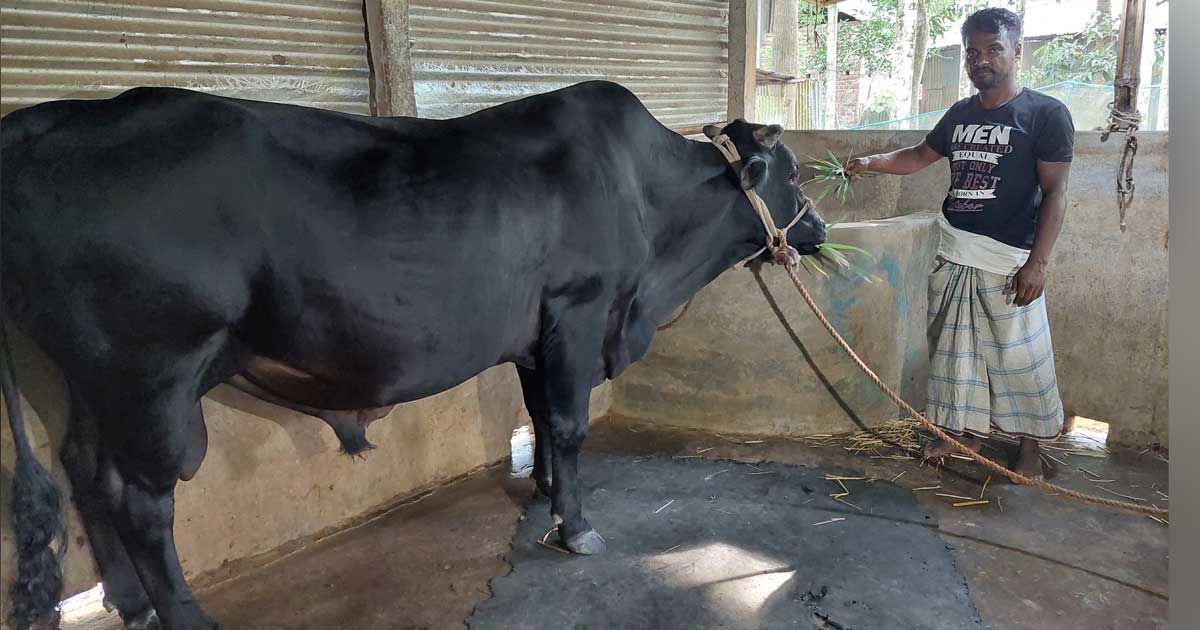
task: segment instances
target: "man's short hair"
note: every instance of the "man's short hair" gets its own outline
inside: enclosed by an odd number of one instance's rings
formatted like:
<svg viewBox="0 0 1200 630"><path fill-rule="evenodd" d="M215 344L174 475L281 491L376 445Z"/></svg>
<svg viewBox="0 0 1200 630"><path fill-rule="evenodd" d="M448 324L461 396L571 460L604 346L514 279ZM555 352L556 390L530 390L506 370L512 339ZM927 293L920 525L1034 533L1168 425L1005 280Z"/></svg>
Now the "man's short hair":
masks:
<svg viewBox="0 0 1200 630"><path fill-rule="evenodd" d="M1020 41L1022 25L1020 17L1016 13L1004 8L985 8L970 15L966 20L961 28L962 37L964 42L971 34L980 32L998 34L1003 30L1014 47Z"/></svg>

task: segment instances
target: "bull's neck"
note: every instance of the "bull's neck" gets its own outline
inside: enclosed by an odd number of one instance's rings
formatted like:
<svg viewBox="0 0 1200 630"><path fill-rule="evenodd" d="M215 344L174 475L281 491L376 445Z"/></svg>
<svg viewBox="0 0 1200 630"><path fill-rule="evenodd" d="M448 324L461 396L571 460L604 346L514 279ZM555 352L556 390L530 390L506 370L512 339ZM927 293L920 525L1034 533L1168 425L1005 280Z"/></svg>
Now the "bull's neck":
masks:
<svg viewBox="0 0 1200 630"><path fill-rule="evenodd" d="M652 317L662 319L719 275L763 245L765 235L755 211L738 185L730 165L715 147L707 143L683 140L683 144L673 145L664 153L676 158L657 161L666 168L654 174L654 184L650 186L649 207L645 219L652 246L648 277L647 296L656 295L648 305Z"/></svg>

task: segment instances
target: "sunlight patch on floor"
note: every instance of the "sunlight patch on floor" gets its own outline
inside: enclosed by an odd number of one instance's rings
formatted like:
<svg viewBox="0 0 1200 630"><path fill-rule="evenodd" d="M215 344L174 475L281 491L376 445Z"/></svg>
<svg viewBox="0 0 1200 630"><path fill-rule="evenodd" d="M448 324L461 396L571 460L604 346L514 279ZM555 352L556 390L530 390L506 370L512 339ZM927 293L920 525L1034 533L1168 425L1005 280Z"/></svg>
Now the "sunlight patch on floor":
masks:
<svg viewBox="0 0 1200 630"><path fill-rule="evenodd" d="M712 543L697 548L673 550L656 555L655 559L664 564L663 570L671 572L668 580L680 586L705 589L714 601L734 613L758 612L772 595L791 580L795 574L795 569L775 559L725 543Z"/></svg>
<svg viewBox="0 0 1200 630"><path fill-rule="evenodd" d="M105 610L103 603L105 594L103 585L98 583L95 587L66 599L59 603L62 624L67 627L84 629L95 627L96 623L109 617L110 613Z"/></svg>
<svg viewBox="0 0 1200 630"><path fill-rule="evenodd" d="M534 434L531 425L524 425L514 430L510 440L511 456L511 464L510 475L515 478L528 478L532 475L534 452Z"/></svg>

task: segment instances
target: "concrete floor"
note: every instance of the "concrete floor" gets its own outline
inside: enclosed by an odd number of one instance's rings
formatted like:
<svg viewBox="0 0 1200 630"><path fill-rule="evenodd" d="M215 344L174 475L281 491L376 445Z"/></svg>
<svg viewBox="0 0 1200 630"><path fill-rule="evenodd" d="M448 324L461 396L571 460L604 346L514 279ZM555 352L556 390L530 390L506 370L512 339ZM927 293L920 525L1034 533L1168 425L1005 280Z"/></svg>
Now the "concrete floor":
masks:
<svg viewBox="0 0 1200 630"><path fill-rule="evenodd" d="M982 628L1131 629L1167 627L1167 528L1145 517L1103 510L993 480L986 488L987 506L952 508L953 500L934 493L978 497L986 476L974 463L951 460L943 468L917 467L916 463L851 455L839 448L815 448L783 439L750 444L701 433L658 430L611 418L595 425L586 447L595 455L680 456L858 471L865 476L907 488L941 486L937 490L912 493L935 524L967 586ZM199 590L200 599L229 629L462 628L474 611L491 598L490 579L510 573L505 557L515 557L514 536L533 493L530 480L510 478L504 466L489 469L359 526L305 546L291 554ZM1061 485L1108 496L1097 487L1167 505L1167 464L1153 455L1114 450L1103 458L1048 451L1059 460L1053 480ZM120 627L114 615L75 613L64 630L106 630ZM923 611L930 603L916 596L902 605L905 618ZM867 496L862 481L848 481L851 499ZM822 480L817 495L839 492L836 482ZM860 515L848 507L833 516L855 519ZM529 518L542 518L545 505L536 503ZM1080 466L1112 483L1096 483ZM818 627L806 618L795 627ZM603 627L595 620L577 627ZM832 618L825 627L843 627Z"/></svg>

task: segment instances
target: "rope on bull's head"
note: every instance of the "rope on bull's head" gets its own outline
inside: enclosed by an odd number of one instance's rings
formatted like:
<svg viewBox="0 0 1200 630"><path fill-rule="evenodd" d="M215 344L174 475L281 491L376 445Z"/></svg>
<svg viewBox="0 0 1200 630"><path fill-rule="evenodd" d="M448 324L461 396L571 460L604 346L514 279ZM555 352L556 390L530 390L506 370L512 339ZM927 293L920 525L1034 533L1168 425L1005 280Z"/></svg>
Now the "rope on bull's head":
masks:
<svg viewBox="0 0 1200 630"><path fill-rule="evenodd" d="M770 253L772 262L783 265L800 265L800 253L787 243L787 232L800 221L803 216L812 209L812 201L805 197L804 204L790 222L782 228L777 227L767 205L753 189L743 189L743 192L762 223L766 236L765 246L735 265L739 266L756 258L765 251ZM724 156L736 173L740 174L743 167L741 156L733 142L727 135L721 134L712 139L712 143Z"/></svg>
<svg viewBox="0 0 1200 630"><path fill-rule="evenodd" d="M1125 232L1127 228L1126 219L1126 212L1133 199L1135 188L1135 183L1133 177L1133 165L1138 146L1137 133L1141 120L1140 114L1136 111L1130 112L1121 111L1114 102L1109 104L1110 118L1109 126L1101 135L1102 142L1106 142L1112 132L1126 133L1126 140L1116 178L1116 186L1120 225L1120 231Z"/></svg>

